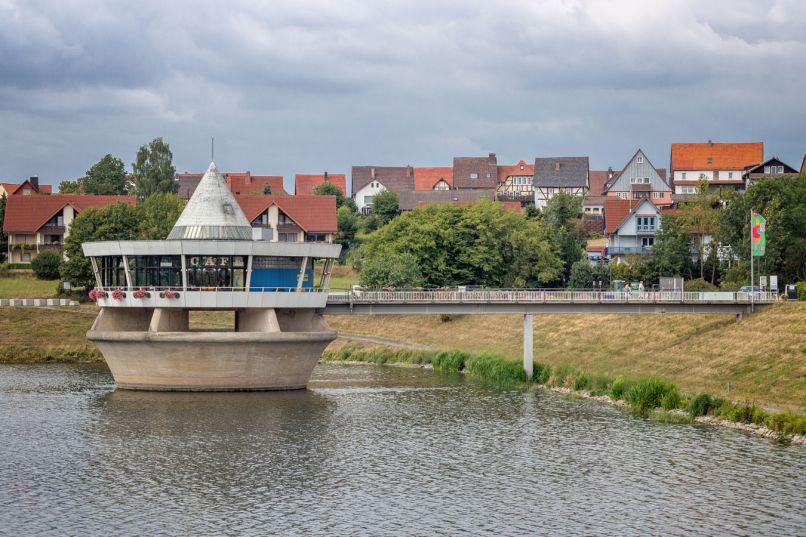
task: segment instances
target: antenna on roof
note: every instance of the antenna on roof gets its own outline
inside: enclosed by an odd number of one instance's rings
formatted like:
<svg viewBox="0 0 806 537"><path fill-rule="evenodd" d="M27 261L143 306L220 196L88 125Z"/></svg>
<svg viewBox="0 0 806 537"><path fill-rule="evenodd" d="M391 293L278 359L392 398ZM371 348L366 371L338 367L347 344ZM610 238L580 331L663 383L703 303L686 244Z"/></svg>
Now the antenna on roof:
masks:
<svg viewBox="0 0 806 537"><path fill-rule="evenodd" d="M214 137L211 137L211 161L215 162L214 161Z"/></svg>

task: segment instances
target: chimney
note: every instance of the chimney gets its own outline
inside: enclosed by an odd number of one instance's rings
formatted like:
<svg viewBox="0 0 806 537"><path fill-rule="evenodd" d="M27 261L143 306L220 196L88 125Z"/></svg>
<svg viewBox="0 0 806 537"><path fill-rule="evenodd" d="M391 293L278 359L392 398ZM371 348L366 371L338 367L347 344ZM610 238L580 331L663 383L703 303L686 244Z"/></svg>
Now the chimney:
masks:
<svg viewBox="0 0 806 537"><path fill-rule="evenodd" d="M371 169L371 177L374 181L375 177L375 169L373 166Z"/></svg>
<svg viewBox="0 0 806 537"><path fill-rule="evenodd" d="M707 143L709 148L713 146L713 144L712 140L709 139Z"/></svg>
<svg viewBox="0 0 806 537"><path fill-rule="evenodd" d="M39 177L37 176L32 176L28 179L32 185L34 190L38 192L39 190Z"/></svg>
<svg viewBox="0 0 806 537"><path fill-rule="evenodd" d="M325 182L329 181L328 173L326 170L324 173L324 180Z"/></svg>
<svg viewBox="0 0 806 537"><path fill-rule="evenodd" d="M560 163L559 161L555 161L555 171L559 171L560 169Z"/></svg>
<svg viewBox="0 0 806 537"><path fill-rule="evenodd" d="M610 167L608 167L607 173L608 179L612 179L614 174L614 173L611 165Z"/></svg>
<svg viewBox="0 0 806 537"><path fill-rule="evenodd" d="M489 162L492 163L496 163L497 161L496 154L494 153L489 153L488 158Z"/></svg>

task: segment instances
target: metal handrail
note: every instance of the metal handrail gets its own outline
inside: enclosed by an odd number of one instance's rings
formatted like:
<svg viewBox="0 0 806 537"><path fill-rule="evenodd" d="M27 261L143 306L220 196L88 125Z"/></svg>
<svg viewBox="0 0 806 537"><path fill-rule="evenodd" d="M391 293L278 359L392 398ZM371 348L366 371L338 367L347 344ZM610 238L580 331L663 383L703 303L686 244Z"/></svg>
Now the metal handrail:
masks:
<svg viewBox="0 0 806 537"><path fill-rule="evenodd" d="M490 289L465 291L436 289L432 290L411 289L407 290L330 290L328 303L379 304L470 303L645 303L652 304L675 303L751 303L769 303L777 301L778 297L776 292L758 292L754 293L730 292L643 291L567 290L539 289Z"/></svg>

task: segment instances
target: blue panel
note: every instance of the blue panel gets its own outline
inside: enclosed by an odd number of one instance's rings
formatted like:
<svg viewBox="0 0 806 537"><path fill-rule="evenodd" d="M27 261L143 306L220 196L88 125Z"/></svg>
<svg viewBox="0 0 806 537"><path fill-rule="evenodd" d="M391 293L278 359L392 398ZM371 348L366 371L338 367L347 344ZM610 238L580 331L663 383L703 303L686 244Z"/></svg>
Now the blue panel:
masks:
<svg viewBox="0 0 806 537"><path fill-rule="evenodd" d="M260 269L253 269L251 276L251 290L256 291L261 290L258 288L295 288L297 284L298 271L296 269L284 268L264 268ZM302 288L313 288L313 270L306 270L307 278L303 281Z"/></svg>

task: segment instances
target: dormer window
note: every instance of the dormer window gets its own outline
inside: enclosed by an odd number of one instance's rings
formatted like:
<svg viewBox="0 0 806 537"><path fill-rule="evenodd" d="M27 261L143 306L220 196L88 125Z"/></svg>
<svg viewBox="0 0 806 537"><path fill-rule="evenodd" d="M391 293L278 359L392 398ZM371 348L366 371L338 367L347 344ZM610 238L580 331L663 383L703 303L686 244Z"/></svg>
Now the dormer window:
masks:
<svg viewBox="0 0 806 537"><path fill-rule="evenodd" d="M640 164L642 164L644 161L643 156L638 156L636 162Z"/></svg>
<svg viewBox="0 0 806 537"><path fill-rule="evenodd" d="M707 160L707 164L711 165L712 163L713 165L713 161L712 157L708 157Z"/></svg>
<svg viewBox="0 0 806 537"><path fill-rule="evenodd" d="M479 178L479 174L475 172L472 172L469 174L469 178L472 179L477 179Z"/></svg>

